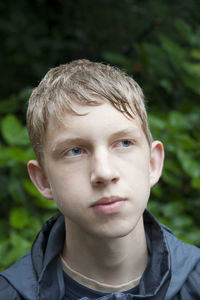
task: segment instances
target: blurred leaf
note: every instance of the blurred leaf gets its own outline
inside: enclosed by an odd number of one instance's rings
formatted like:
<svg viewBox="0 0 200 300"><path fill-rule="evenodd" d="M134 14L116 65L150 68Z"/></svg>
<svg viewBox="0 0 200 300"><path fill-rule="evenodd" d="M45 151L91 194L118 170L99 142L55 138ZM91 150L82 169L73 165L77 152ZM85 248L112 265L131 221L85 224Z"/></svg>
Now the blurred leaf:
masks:
<svg viewBox="0 0 200 300"><path fill-rule="evenodd" d="M168 92L172 92L173 90L173 86L171 82L165 78L166 79L161 79L159 82L160 86L161 86Z"/></svg>
<svg viewBox="0 0 200 300"><path fill-rule="evenodd" d="M163 180L169 185L173 187L173 186L178 187L180 187L182 183L181 178L178 177L176 173L169 170L166 169L168 168L164 168L164 170L162 176Z"/></svg>
<svg viewBox="0 0 200 300"><path fill-rule="evenodd" d="M129 66L130 61L124 56L118 53L110 52L104 52L103 56L105 60L106 60L113 64L117 64L121 66Z"/></svg>
<svg viewBox="0 0 200 300"><path fill-rule="evenodd" d="M166 123L164 119L165 118L162 118L157 115L151 113L148 118L150 127L152 131L158 131L166 129Z"/></svg>
<svg viewBox="0 0 200 300"><path fill-rule="evenodd" d="M177 156L185 172L193 178L197 178L200 177L200 170L199 166L196 161L192 158L186 153L178 149L177 154Z"/></svg>
<svg viewBox="0 0 200 300"><path fill-rule="evenodd" d="M173 226L176 228L186 229L191 227L193 224L192 218L188 216L181 214L183 215L177 216L175 216L172 221L173 221Z"/></svg>
<svg viewBox="0 0 200 300"><path fill-rule="evenodd" d="M12 113L18 110L19 108L18 102L16 97L15 96L11 96L7 99L1 99L0 104L0 113Z"/></svg>
<svg viewBox="0 0 200 300"><path fill-rule="evenodd" d="M38 207L45 209L50 209L55 211L57 208L56 204L54 200L48 200L44 198L42 198L38 199L40 198L36 199L35 204Z"/></svg>
<svg viewBox="0 0 200 300"><path fill-rule="evenodd" d="M162 209L163 209L163 214L168 217L172 218L172 217L180 215L184 212L184 208L183 205L179 205L181 204L177 201L175 202L173 202L165 204Z"/></svg>
<svg viewBox="0 0 200 300"><path fill-rule="evenodd" d="M9 240L9 245L5 245L5 247L3 253L3 259L2 263L4 267L7 266L11 265L13 263L18 259L27 251L30 249L31 245L30 241L28 241L25 239L20 235L15 232L12 232L12 233Z"/></svg>
<svg viewBox="0 0 200 300"><path fill-rule="evenodd" d="M17 147L9 147L7 150L9 154L11 160L12 159L17 159L15 160L19 161L26 163L27 162L26 157L26 151L21 148Z"/></svg>
<svg viewBox="0 0 200 300"><path fill-rule="evenodd" d="M200 60L200 49L192 49L190 53L192 58L194 58L198 60Z"/></svg>
<svg viewBox="0 0 200 300"><path fill-rule="evenodd" d="M9 152L8 147L0 147L0 165L1 167L6 165L9 164L9 163L11 159L10 153Z"/></svg>
<svg viewBox="0 0 200 300"><path fill-rule="evenodd" d="M184 74L181 75L183 76L181 76L184 83L186 87L188 87L192 91L198 94L199 96L200 94L200 83L199 85L200 80L200 76L198 76L198 77L194 75L194 76L186 74L185 72Z"/></svg>
<svg viewBox="0 0 200 300"><path fill-rule="evenodd" d="M21 178L11 177L8 184L8 190L13 199L17 202L21 203L26 201L26 196L23 188L21 182Z"/></svg>
<svg viewBox="0 0 200 300"><path fill-rule="evenodd" d="M182 60L183 59L186 57L186 52L184 48L180 47L178 43L177 43L173 40L166 36L162 34L159 34L158 37L160 41L162 48L169 54L175 55L173 56L177 58L176 59Z"/></svg>
<svg viewBox="0 0 200 300"><path fill-rule="evenodd" d="M27 211L25 209L17 207L15 207L11 210L10 215L10 223L12 227L17 228L22 228L26 226L29 222L29 217Z"/></svg>
<svg viewBox="0 0 200 300"><path fill-rule="evenodd" d="M178 30L179 34L181 34L182 38L187 41L189 40L187 39L190 39L192 35L192 30L190 26L183 20L179 18L175 20L175 25Z"/></svg>
<svg viewBox="0 0 200 300"><path fill-rule="evenodd" d="M27 88L23 89L21 92L20 90L19 97L19 98L25 101L29 101L28 100L31 94L32 90L33 89Z"/></svg>
<svg viewBox="0 0 200 300"><path fill-rule="evenodd" d="M13 115L9 114L10 115L5 116L3 120L2 121L2 134L7 143L11 145L21 145L19 146L27 145L29 144L29 140L28 136L27 129L21 125L18 119Z"/></svg>
<svg viewBox="0 0 200 300"><path fill-rule="evenodd" d="M188 124L187 120L184 115L177 111L173 111L169 113L168 119L168 123L171 129L173 129L175 131L186 129L188 128Z"/></svg>
<svg viewBox="0 0 200 300"><path fill-rule="evenodd" d="M192 186L195 188L200 190L200 177L198 178L192 178ZM199 202L200 204L200 201Z"/></svg>
<svg viewBox="0 0 200 300"><path fill-rule="evenodd" d="M200 73L200 63L191 63L184 66L187 68L187 72L188 71L195 74L196 72L198 76Z"/></svg>

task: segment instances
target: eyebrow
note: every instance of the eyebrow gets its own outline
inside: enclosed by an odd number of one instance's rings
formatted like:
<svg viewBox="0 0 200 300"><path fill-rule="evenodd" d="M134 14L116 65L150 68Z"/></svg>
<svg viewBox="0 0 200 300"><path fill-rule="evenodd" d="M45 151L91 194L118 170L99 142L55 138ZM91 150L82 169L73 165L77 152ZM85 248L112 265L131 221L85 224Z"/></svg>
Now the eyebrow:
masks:
<svg viewBox="0 0 200 300"><path fill-rule="evenodd" d="M134 134L134 137L140 137L141 135L141 134L137 127L129 127L129 128L118 131L117 132L112 134L111 137L111 139L119 138L125 136L133 136Z"/></svg>
<svg viewBox="0 0 200 300"><path fill-rule="evenodd" d="M50 147L52 153L56 153L61 148L67 145L85 144L86 143L89 141L88 138L83 138L76 136L75 137L62 139L58 140ZM141 137L141 133L138 129L137 127L133 126L132 127L126 128L122 130L117 131L110 135L109 140L118 139L116 138L131 137L137 138Z"/></svg>
<svg viewBox="0 0 200 300"><path fill-rule="evenodd" d="M56 153L59 149L67 145L76 144L82 144L86 142L86 139L81 138L77 137L72 137L74 138L67 138L59 140L56 141L50 148L52 153Z"/></svg>

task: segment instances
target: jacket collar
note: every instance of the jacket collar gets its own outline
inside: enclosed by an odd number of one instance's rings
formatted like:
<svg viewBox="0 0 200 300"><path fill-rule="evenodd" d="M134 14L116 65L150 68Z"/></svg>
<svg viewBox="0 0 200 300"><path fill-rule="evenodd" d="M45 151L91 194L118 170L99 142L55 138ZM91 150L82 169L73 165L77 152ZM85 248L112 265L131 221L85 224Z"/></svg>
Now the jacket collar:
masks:
<svg viewBox="0 0 200 300"><path fill-rule="evenodd" d="M162 296L165 295L169 283L170 273L170 264L169 253L163 229L156 219L146 210L144 213L144 223L148 247L150 257L148 265L143 275L139 285L139 293L138 297L150 297L158 295L158 299L162 299ZM47 284L47 279L51 285L51 280L55 290L55 284L57 281L57 289L64 288L64 284L60 270L59 255L62 250L65 236L65 232L64 217L59 214L54 217L47 222L38 237L32 248L32 256L33 264L37 274L40 285L42 288L43 283ZM55 267L58 269L57 274L55 274ZM50 300L52 293L47 297ZM136 294L133 299L137 299ZM64 291L59 293L63 295ZM109 297L105 299L113 299ZM49 271L53 268L52 272ZM54 277L57 276L57 279Z"/></svg>
<svg viewBox="0 0 200 300"><path fill-rule="evenodd" d="M157 220L153 217L151 213L146 210L144 213L144 223L145 229L148 248L150 256L149 262L140 282L139 288L139 292L140 296L142 295L146 297L151 297L157 295L158 298L153 299L162 299L166 293L169 283L169 279L171 276L170 268L171 269L170 263L171 264L169 252L166 239L163 228Z"/></svg>
<svg viewBox="0 0 200 300"><path fill-rule="evenodd" d="M36 300L44 299L53 300L57 299L60 300L64 298L65 290L62 268L59 255L63 248L65 237L65 225L64 218L60 213L52 218L46 223L36 239L33 245L31 252L27 254L13 266L1 274L19 291L19 292L25 299ZM150 259L147 267L143 275L139 285L139 291L138 295L125 294L119 293L110 294L106 296L99 298L99 300L124 299L124 300L145 298L146 299L151 299L158 300L163 299L169 284L169 278L171 278L169 253L163 228L151 214L147 210L144 213L144 221L148 247L150 255ZM87 298L82 298L82 300L91 300Z"/></svg>

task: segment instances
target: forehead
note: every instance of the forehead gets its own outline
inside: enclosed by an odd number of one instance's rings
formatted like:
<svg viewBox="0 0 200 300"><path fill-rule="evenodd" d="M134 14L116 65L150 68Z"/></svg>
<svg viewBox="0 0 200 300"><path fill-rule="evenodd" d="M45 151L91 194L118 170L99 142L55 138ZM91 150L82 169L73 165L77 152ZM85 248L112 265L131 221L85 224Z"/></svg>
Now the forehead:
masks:
<svg viewBox="0 0 200 300"><path fill-rule="evenodd" d="M108 137L118 132L127 131L133 132L135 135L139 136L143 135L143 131L141 127L141 123L138 116L131 119L126 117L122 112L120 112L109 103L104 103L97 106L86 106L76 105L75 110L79 115L74 115L66 111L62 116L61 120L57 121L53 118L50 119L49 122L46 135L46 142L51 144L66 138L81 137L88 139L99 139Z"/></svg>

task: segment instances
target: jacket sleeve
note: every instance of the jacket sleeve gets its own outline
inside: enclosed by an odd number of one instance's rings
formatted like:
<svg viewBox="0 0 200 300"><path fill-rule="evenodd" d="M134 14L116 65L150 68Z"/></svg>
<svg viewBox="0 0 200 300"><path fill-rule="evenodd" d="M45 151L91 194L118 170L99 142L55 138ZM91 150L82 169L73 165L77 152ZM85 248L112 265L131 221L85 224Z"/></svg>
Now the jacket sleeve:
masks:
<svg viewBox="0 0 200 300"><path fill-rule="evenodd" d="M200 263L199 261L193 270L192 270L187 279L185 283L180 292L181 296L179 299L185 299L189 300L196 299L200 299Z"/></svg>
<svg viewBox="0 0 200 300"><path fill-rule="evenodd" d="M21 298L20 296L14 288L9 283L4 277L0 276L0 299L3 300L23 300L22 296Z"/></svg>

